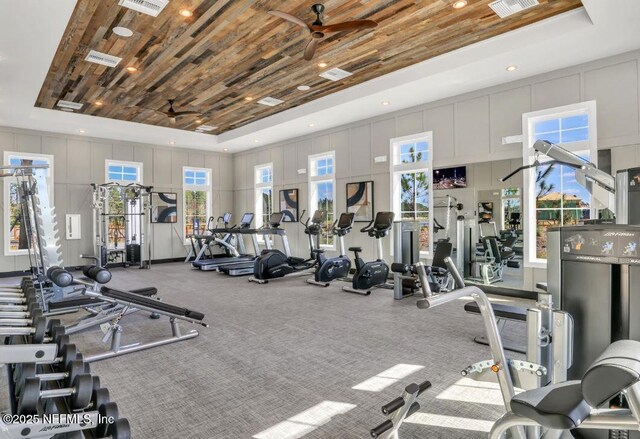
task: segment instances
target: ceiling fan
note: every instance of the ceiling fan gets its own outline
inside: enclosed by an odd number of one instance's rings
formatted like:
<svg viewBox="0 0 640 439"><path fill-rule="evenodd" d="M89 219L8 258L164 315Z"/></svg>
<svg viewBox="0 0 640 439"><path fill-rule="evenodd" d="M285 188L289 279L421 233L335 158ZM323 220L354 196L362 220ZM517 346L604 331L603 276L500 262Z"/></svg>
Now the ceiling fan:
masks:
<svg viewBox="0 0 640 439"><path fill-rule="evenodd" d="M174 100L169 98L169 109L166 111L158 111L170 118L170 124L175 124L178 117L189 115L199 115L200 113L196 111L175 111L173 107Z"/></svg>
<svg viewBox="0 0 640 439"><path fill-rule="evenodd" d="M301 27L310 32L311 38L304 51L304 60L312 60L318 45L328 34L333 33L375 28L377 23L371 20L356 20L328 25L324 25L322 19L322 15L326 7L321 4L314 4L311 9L316 15L316 20L309 25L300 19L294 16L284 12L276 10L272 10L267 13L288 21Z"/></svg>

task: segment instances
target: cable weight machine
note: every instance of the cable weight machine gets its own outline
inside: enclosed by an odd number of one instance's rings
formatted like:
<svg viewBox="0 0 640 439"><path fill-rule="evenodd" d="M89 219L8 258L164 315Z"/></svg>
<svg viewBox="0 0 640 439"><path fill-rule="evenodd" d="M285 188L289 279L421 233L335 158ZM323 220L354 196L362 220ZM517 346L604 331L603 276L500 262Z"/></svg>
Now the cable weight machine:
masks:
<svg viewBox="0 0 640 439"><path fill-rule="evenodd" d="M92 206L93 210L93 229L95 253L99 266L107 266L111 264L120 264L124 266L139 265L140 269L150 268L151 243L149 238L151 205L151 192L154 187L131 183L126 185L115 182L101 184L92 184L93 198Z"/></svg>

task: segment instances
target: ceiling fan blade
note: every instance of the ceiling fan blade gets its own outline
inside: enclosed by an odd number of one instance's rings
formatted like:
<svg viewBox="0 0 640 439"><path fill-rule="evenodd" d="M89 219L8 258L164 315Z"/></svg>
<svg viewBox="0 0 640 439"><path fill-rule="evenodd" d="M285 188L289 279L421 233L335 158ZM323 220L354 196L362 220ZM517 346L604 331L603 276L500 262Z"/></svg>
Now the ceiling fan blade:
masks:
<svg viewBox="0 0 640 439"><path fill-rule="evenodd" d="M200 113L196 111L182 111L178 112L174 112L173 115L175 117L189 115L194 115L198 114L199 115Z"/></svg>
<svg viewBox="0 0 640 439"><path fill-rule="evenodd" d="M312 60L314 56L317 47L320 41L320 39L312 38L310 42L308 44L305 49L304 55L304 59L308 61Z"/></svg>
<svg viewBox="0 0 640 439"><path fill-rule="evenodd" d="M268 12L271 15L281 18L299 26L303 27L305 30L309 30L310 28L305 22L298 18L294 16L284 12L276 10L273 10Z"/></svg>
<svg viewBox="0 0 640 439"><path fill-rule="evenodd" d="M324 26L317 26L318 30L325 33L330 33L350 31L355 30L375 28L378 24L376 22L369 20L356 20ZM316 28L314 25L314 31Z"/></svg>

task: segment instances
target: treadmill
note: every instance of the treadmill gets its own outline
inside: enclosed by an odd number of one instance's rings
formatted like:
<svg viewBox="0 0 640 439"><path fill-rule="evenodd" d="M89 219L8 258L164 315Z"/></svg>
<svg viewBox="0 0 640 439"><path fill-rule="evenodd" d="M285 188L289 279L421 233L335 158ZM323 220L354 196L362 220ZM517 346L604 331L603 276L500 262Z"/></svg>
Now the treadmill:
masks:
<svg viewBox="0 0 640 439"><path fill-rule="evenodd" d="M254 238L258 235L263 235L267 251L272 249L271 236L277 235L282 236L286 235L286 231L280 227L280 226L284 217L284 212L273 212L270 217L268 223L257 229L246 229L241 232L243 234L252 234ZM233 276L244 276L254 274L255 257L248 261L240 261L223 265L218 268L218 271ZM260 254L256 251L256 255Z"/></svg>
<svg viewBox="0 0 640 439"><path fill-rule="evenodd" d="M212 259L201 260L192 262L192 266L203 271L212 271L225 264L243 261L252 261L256 255L245 254L244 243L241 235L243 230L249 230L254 217L254 213L245 213L242 217L240 223L230 228L218 229L211 229L212 234L221 233L226 233L225 238L216 238L216 242L220 243L230 250L233 256L223 257L219 257ZM236 240L239 250L228 244L226 237L228 235L236 235ZM257 248L255 244L254 242L254 248Z"/></svg>

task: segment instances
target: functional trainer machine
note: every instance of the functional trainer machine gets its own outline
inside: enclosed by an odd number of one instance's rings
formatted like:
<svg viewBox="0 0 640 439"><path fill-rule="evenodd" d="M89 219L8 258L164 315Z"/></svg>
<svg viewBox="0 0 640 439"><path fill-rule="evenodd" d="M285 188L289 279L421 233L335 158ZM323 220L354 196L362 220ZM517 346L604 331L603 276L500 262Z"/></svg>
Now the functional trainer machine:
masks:
<svg viewBox="0 0 640 439"><path fill-rule="evenodd" d="M92 184L93 196L92 206L93 210L93 230L95 254L100 266L106 266L113 263L121 263L125 266L138 264L140 268L150 268L151 241L149 232L150 216L150 195L153 187L133 183L125 185L114 182L102 184Z"/></svg>
<svg viewBox="0 0 640 439"><path fill-rule="evenodd" d="M366 262L359 256L362 251L362 247L350 247L349 250L354 252L355 267L356 271L352 279L352 287L343 287L343 291L353 293L365 295L369 295L372 288L381 286L387 283L389 268L384 259L382 239L388 235L393 226L394 212L378 212L375 218L366 226L359 231L366 233L371 237L376 239L377 245L377 256L374 261Z"/></svg>
<svg viewBox="0 0 640 439"><path fill-rule="evenodd" d="M351 266L351 262L346 254L344 240L344 236L350 232L353 225L354 217L354 213L342 213L339 219L335 221L332 227L332 234L338 237L340 255L336 257L328 258L324 255L324 250L318 248L311 250L316 257L316 269L313 279L307 279L308 283L320 286L326 287L334 280L348 277Z"/></svg>

